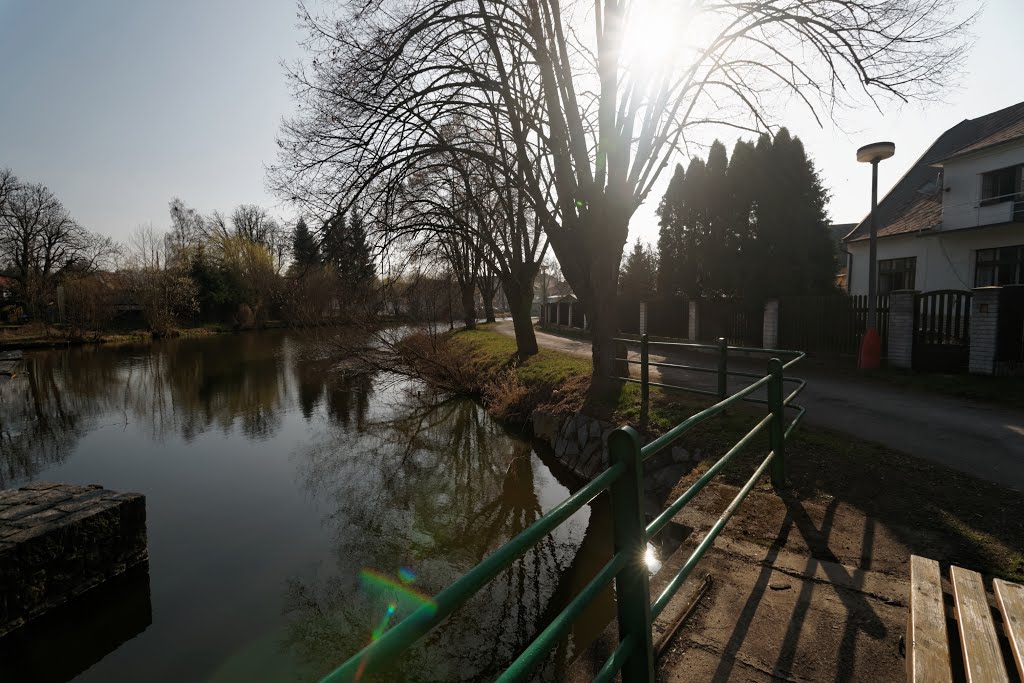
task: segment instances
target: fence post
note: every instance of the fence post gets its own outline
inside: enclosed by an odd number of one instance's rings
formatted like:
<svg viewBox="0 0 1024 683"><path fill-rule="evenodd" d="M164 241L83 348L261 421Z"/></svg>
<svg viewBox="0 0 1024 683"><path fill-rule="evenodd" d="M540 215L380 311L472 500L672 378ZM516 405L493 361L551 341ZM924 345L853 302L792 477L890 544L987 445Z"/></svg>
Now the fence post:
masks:
<svg viewBox="0 0 1024 683"><path fill-rule="evenodd" d="M649 410L649 358L648 335L643 333L640 340L640 361L641 383L641 407L640 420L642 427L647 425Z"/></svg>
<svg viewBox="0 0 1024 683"><path fill-rule="evenodd" d="M639 331L642 335L647 333L647 302L640 302L639 307Z"/></svg>
<svg viewBox="0 0 1024 683"><path fill-rule="evenodd" d="M610 434L608 444L611 465L621 462L625 464L625 472L611 485L610 492L613 520L614 553L625 553L630 560L616 577L616 597L619 637L621 641L632 635L636 640L636 647L623 665L621 672L623 683L654 683L653 647L651 631L652 623L650 604L648 569L644 560L646 549L645 519L642 506L643 496L642 490L643 474L640 452L639 434L629 426L616 429Z"/></svg>
<svg viewBox="0 0 1024 683"><path fill-rule="evenodd" d="M785 407L783 403L783 364L778 358L774 358L769 361L768 366L770 377L767 389L767 398L772 417L770 428L770 446L774 454L770 469L770 475L773 487L778 491L785 486Z"/></svg>
<svg viewBox="0 0 1024 683"><path fill-rule="evenodd" d="M995 375L997 355L997 343L1000 312L1000 297L1001 287L973 288L969 325L969 372L973 374Z"/></svg>
<svg viewBox="0 0 1024 683"><path fill-rule="evenodd" d="M917 292L913 290L900 290L889 293L889 314L887 334L887 362L890 367L909 369L913 367L913 351L914 345L916 300Z"/></svg>
<svg viewBox="0 0 1024 683"><path fill-rule="evenodd" d="M762 332L762 346L766 349L774 349L778 348L779 320L780 314L780 303L778 299L772 299L766 301L764 305Z"/></svg>
<svg viewBox="0 0 1024 683"><path fill-rule="evenodd" d="M727 395L727 386L728 376L727 361L728 347L726 339L720 337L718 340L718 367L717 365L718 378L717 391L719 400L724 400Z"/></svg>
<svg viewBox="0 0 1024 683"><path fill-rule="evenodd" d="M689 341L693 342L697 341L699 330L699 322L698 318L699 314L698 300L688 300L688 337Z"/></svg>

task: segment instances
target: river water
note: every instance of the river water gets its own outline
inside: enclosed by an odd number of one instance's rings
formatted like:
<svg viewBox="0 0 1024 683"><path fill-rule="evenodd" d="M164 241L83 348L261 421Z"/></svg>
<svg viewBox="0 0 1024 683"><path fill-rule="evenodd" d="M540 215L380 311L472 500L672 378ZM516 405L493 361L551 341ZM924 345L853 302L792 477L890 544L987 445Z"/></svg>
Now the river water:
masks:
<svg viewBox="0 0 1024 683"><path fill-rule="evenodd" d="M0 643L0 681L308 681L328 672L385 629L455 579L564 498L577 485L541 447L499 425L469 400L427 401L425 388L384 375L348 375L339 365L328 336L267 332L112 347L90 347L25 353L24 372L0 386L0 489L40 480L98 485L146 495L150 563ZM500 576L379 680L450 681L491 680L597 570L610 553L610 525L603 499L597 499ZM583 618L539 673L539 679L559 680L573 657L614 617L613 596L608 592Z"/></svg>

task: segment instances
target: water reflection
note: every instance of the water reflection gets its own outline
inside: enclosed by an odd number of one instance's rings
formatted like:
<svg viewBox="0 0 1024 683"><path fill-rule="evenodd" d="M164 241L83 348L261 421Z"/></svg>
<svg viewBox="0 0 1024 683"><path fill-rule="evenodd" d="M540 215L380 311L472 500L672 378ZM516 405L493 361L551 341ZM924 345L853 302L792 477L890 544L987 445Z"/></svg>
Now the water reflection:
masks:
<svg viewBox="0 0 1024 683"><path fill-rule="evenodd" d="M362 590L356 578L364 567L394 575L403 567L412 567L418 575L417 588L433 595L511 538L523 531L569 492L525 441L512 438L471 401L457 400L423 405L416 395L398 390L375 405L387 405L356 433L340 430L302 452L298 469L308 490L319 499L331 501L328 518L335 542L336 573L307 582L293 581L289 594L289 612L293 619L286 642L319 674L325 673L365 645L391 604L401 604L386 592ZM499 672L582 586L608 554L607 534L594 533L591 510L584 509L505 571L385 677L389 680L485 680ZM541 672L542 679L560 679L576 648L587 643L612 615L611 594L594 606L584 627L560 647ZM400 607L392 622L408 613Z"/></svg>
<svg viewBox="0 0 1024 683"><path fill-rule="evenodd" d="M149 627L152 622L148 565L144 563L131 569L70 603L0 640L0 679L7 681L32 681L36 683L59 683L70 680Z"/></svg>
<svg viewBox="0 0 1024 683"><path fill-rule="evenodd" d="M23 371L17 379L0 384L0 487L7 487L14 481L31 479L44 467L62 462L101 416L108 422L143 423L154 441L160 442L173 435L188 441L210 430L229 431L237 425L248 438L257 439L270 437L280 425L281 409L287 397L285 370L288 350L285 336L252 334L197 340L170 340L156 345L111 347L83 347L60 351L25 354ZM308 388L300 382L300 396L323 391L325 378L323 374ZM312 380L313 374L298 373L300 380Z"/></svg>
<svg viewBox="0 0 1024 683"><path fill-rule="evenodd" d="M327 672L366 644L388 615L393 625L416 605L359 581L362 570L372 570L403 584L402 568L408 588L433 596L564 498L575 484L528 441L506 431L469 400L440 400L394 378L343 372L328 348L315 340L265 332L137 346L89 348L26 354L24 376L0 386L0 486L8 487L39 477L60 479L67 470L88 481L113 482L147 494L154 577L154 626L82 677L87 680L127 680L167 653L201 651L152 668L167 680L307 680ZM602 500L582 510L495 579L382 680L480 680L494 677L587 582L610 555L610 522ZM539 673L544 680L561 679L573 656L614 616L610 591L587 612ZM196 570L201 557L202 581L177 581L176 573ZM151 444L151 459L132 458L140 438Z"/></svg>

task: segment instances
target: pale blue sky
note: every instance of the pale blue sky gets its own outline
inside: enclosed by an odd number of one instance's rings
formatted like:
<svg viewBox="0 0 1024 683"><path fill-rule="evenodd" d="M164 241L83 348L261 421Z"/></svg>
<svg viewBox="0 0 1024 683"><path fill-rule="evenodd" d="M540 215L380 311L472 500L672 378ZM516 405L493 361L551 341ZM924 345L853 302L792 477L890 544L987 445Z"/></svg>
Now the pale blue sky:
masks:
<svg viewBox="0 0 1024 683"><path fill-rule="evenodd" d="M264 189L264 167L275 159L275 137L280 119L293 110L279 62L302 56L295 4L289 0L89 0L0 0L0 166L10 166L22 179L45 182L87 228L123 239L138 224L168 225L167 202L175 195L202 211L228 210L240 203L278 204ZM990 0L974 31L977 39L962 78L950 84L943 103L911 104L881 114L869 108L841 113L842 129L828 123L823 130L797 108L777 118L803 139L832 192L831 214L835 222L858 221L867 210L870 181L869 169L853 160L856 147L883 138L897 143L897 156L880 166L880 189L887 189L941 132L963 119L981 115L1023 100L1024 91L1014 69L1024 18L1024 0ZM660 191L634 217L630 235L654 241L658 233L654 213ZM291 212L282 206L274 211L287 219Z"/></svg>
<svg viewBox="0 0 1024 683"><path fill-rule="evenodd" d="M279 120L293 108L279 61L301 56L295 4L290 0L67 0L0 0L0 166L10 166L20 177L46 183L87 228L123 239L137 224L149 221L162 228L169 223L167 203L175 194L204 212L229 209L240 203L277 204L264 188L264 164L274 161Z"/></svg>

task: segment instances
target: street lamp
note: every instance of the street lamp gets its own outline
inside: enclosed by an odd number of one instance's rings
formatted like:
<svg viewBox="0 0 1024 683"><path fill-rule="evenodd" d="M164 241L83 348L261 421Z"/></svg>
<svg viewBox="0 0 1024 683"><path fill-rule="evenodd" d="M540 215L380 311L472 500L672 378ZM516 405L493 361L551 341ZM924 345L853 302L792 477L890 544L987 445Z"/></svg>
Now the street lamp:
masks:
<svg viewBox="0 0 1024 683"><path fill-rule="evenodd" d="M878 142L863 146L856 151L857 162L870 163L872 167L872 179L869 245L869 275L867 328L861 343L857 366L861 369L877 369L880 365L881 341L877 328L877 227L876 222L878 171L878 163L893 156L895 152L895 145L891 142Z"/></svg>

